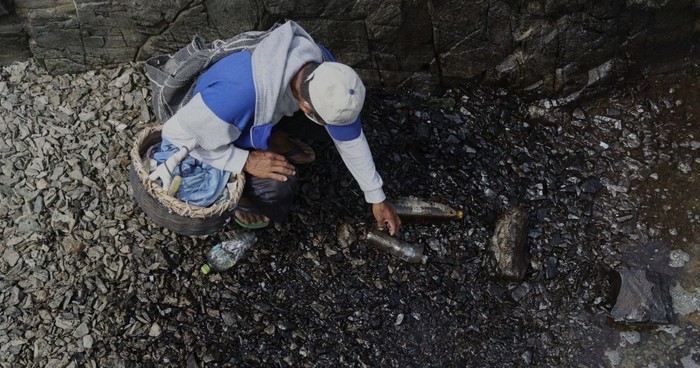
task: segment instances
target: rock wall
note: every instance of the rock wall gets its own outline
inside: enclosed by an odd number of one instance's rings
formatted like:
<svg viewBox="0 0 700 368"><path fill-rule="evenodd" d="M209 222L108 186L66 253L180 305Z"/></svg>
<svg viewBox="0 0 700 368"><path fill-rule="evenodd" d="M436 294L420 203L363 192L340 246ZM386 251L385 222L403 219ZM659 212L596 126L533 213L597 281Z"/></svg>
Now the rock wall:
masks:
<svg viewBox="0 0 700 368"><path fill-rule="evenodd" d="M386 88L449 85L467 79L479 79L485 82L543 94L576 95L586 88L608 78L630 75L629 71L638 72L654 62L676 60L687 64L697 62L700 0L523 0L366 0L354 2L307 0L173 0L163 1L129 0L0 0L0 63L28 56L27 49L53 73L78 72L97 66L144 59L158 53L173 51L187 43L196 33L208 40L228 37L243 31L268 28L278 20L295 19L319 42L328 46L339 59L357 68L368 85Z"/></svg>
<svg viewBox="0 0 700 368"><path fill-rule="evenodd" d="M0 0L0 65L6 65L11 63L16 60L20 60L32 57L28 45L28 38L23 28L23 21L18 16L14 14L14 10L12 4L7 0Z"/></svg>

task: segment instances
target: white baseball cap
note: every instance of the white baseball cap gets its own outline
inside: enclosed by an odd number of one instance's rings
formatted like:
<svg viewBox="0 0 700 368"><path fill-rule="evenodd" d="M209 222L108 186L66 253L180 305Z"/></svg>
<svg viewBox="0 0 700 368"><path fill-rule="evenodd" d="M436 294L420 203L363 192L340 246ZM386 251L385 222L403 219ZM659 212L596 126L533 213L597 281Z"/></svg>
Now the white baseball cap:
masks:
<svg viewBox="0 0 700 368"><path fill-rule="evenodd" d="M329 133L335 138L341 140L355 139L361 131L361 124L357 121L364 103L366 89L358 75L351 67L344 64L335 62L323 62L313 71L307 77L310 101L316 113L326 122Z"/></svg>

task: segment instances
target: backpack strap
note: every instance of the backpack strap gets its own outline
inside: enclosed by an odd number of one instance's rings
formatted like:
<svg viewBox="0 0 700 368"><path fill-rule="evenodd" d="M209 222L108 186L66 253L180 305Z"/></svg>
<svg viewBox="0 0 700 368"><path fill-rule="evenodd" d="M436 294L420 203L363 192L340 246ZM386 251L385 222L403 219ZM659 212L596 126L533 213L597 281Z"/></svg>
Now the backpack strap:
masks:
<svg viewBox="0 0 700 368"><path fill-rule="evenodd" d="M208 44L201 37L197 36L185 47L172 54L164 54L155 56L145 61L145 73L150 81L153 108L157 121L164 123L192 98L196 79L212 64L224 57L242 50L252 51L270 32L280 25L276 23L272 28L266 31L255 31L245 32L225 40L216 40Z"/></svg>

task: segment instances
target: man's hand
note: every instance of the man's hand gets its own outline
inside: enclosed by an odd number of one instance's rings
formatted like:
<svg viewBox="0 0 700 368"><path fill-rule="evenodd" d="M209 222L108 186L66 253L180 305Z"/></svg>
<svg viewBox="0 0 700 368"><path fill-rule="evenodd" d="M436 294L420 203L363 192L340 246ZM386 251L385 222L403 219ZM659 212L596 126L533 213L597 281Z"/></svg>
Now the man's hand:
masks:
<svg viewBox="0 0 700 368"><path fill-rule="evenodd" d="M392 236L396 234L400 227L401 223L400 219L391 205L386 201L380 203L376 203L372 205L372 211L376 221L379 230L383 230L387 225L389 228L389 232Z"/></svg>
<svg viewBox="0 0 700 368"><path fill-rule="evenodd" d="M295 168L283 156L270 151L251 151L244 166L243 170L248 173L256 177L274 179L280 181L287 181L287 176L295 175Z"/></svg>

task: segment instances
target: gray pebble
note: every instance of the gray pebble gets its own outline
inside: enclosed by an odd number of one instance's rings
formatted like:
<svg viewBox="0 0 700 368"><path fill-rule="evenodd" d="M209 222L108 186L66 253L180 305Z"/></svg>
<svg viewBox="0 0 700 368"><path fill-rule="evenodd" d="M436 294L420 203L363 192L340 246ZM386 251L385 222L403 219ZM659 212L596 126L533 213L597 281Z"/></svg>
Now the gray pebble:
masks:
<svg viewBox="0 0 700 368"><path fill-rule="evenodd" d="M3 253L3 259L10 267L14 267L17 263L20 258L20 256L18 252L12 247L7 247Z"/></svg>

